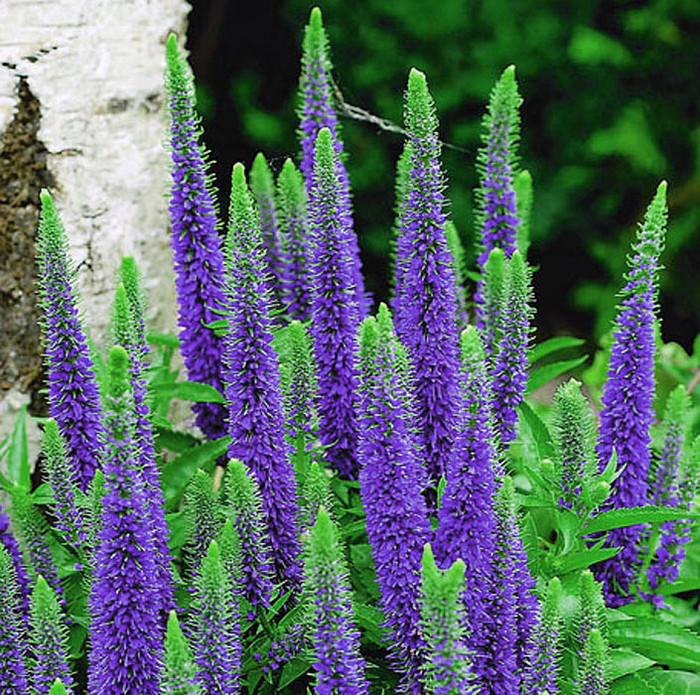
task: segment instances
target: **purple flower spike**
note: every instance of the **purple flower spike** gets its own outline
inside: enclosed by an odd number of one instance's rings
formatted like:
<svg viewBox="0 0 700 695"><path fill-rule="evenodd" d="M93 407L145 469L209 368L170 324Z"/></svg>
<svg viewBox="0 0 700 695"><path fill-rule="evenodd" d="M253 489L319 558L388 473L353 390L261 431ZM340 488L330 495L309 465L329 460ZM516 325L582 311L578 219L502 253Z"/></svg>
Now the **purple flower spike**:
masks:
<svg viewBox="0 0 700 695"><path fill-rule="evenodd" d="M600 467L604 467L614 452L622 472L614 482L606 505L609 509L643 506L649 502L648 480L650 464L650 427L653 417L655 344L654 327L656 320L659 258L664 242L667 212L666 183L662 181L646 213L628 262L630 267L617 316L607 378L603 392L597 453ZM632 601L633 589L640 567L638 543L643 529L642 525L613 530L608 536L607 546L623 548L618 555L595 566L596 577L603 582L606 601L611 608Z"/></svg>
<svg viewBox="0 0 700 695"><path fill-rule="evenodd" d="M516 198L513 182L516 159L516 149L519 136L519 110L522 100L518 92L514 66L508 66L494 87L490 97L488 108L483 120L484 134L482 138L484 143L477 156L477 168L480 178L480 185L476 192L478 209L476 225L481 234L480 252L477 259L479 270L483 273L489 255L493 249L498 248L504 251L506 258L510 258L515 250L520 221L517 215ZM480 282L475 296L477 323L480 328L484 327L482 286Z"/></svg>
<svg viewBox="0 0 700 695"><path fill-rule="evenodd" d="M468 627L465 635L467 647L472 656L472 670L482 684L488 683L494 676L489 667L490 640L494 630L501 629L490 619L491 589L495 551L496 518L494 509L495 487L493 437L489 422L488 375L483 346L477 329L471 325L462 334L462 366L461 385L463 404L453 454L446 471L446 485L442 495L434 544L437 566L446 571L458 558L464 560L466 569L463 599Z"/></svg>
<svg viewBox="0 0 700 695"><path fill-rule="evenodd" d="M311 12L303 43L302 70L300 78L299 133L302 150L301 170L305 177L307 190L311 191L314 179L315 143L319 133L324 127L330 130L334 149L337 155L338 196L347 227L347 240L355 299L360 318L364 318L369 312L371 301L365 291L357 237L353 228L349 177L342 158L343 145L340 139L339 125L333 104L331 84L331 64L327 37L322 22L321 10L316 6Z"/></svg>
<svg viewBox="0 0 700 695"><path fill-rule="evenodd" d="M153 580L156 572L154 545L143 481L138 465L133 406L128 380L128 356L122 347L112 347L109 356L110 381L105 420L110 434L108 453L105 459L105 494L102 500L102 514L97 546L93 560L94 570L89 602L91 621L89 633L91 648L88 658L89 691L103 695L122 695L127 692L143 695L159 695L164 628L160 613L160 594Z"/></svg>
<svg viewBox="0 0 700 695"><path fill-rule="evenodd" d="M342 550L337 539L337 531L327 511L321 506L316 521L310 532L305 570L305 587L312 622L310 639L313 645L315 659L314 668L316 674L315 695L368 695L368 685L365 675L365 663L360 653L359 633L354 625L352 603L352 592Z"/></svg>
<svg viewBox="0 0 700 695"><path fill-rule="evenodd" d="M328 461L341 477L352 479L357 477L356 443L357 435L354 406L357 377L354 361L359 315L353 288L351 253L347 242L348 236L347 214L343 206L337 170L338 156L333 148L331 131L324 128L318 135L309 204L309 221L314 254L312 282L313 321L310 327L314 344L314 350L318 371L318 393L319 431L321 443L328 448L325 453Z"/></svg>
<svg viewBox="0 0 700 695"><path fill-rule="evenodd" d="M391 654L397 668L402 674L402 692L417 695L422 695L421 674L426 658L426 647L421 630L420 603L421 596L420 573L423 548L430 538L430 529L425 502L420 487L422 475L405 421L403 387L398 372L399 352L403 350L395 335L390 315L385 305L380 305L378 320L368 317L361 325L360 374L358 413L359 428L360 485L362 501L366 514L366 527L376 568L385 620L392 642Z"/></svg>
<svg viewBox="0 0 700 695"><path fill-rule="evenodd" d="M451 455L459 409L459 371L456 291L452 257L446 240L443 190L444 180L439 158L440 152L434 103L429 93L425 76L413 68L409 77L405 109L405 120L410 146L410 164L397 246L396 295L396 332L407 349L413 367L417 423L430 484L435 486L444 472ZM433 494L429 499L433 505L436 499Z"/></svg>
<svg viewBox="0 0 700 695"><path fill-rule="evenodd" d="M173 182L169 209L172 232L171 243L174 258L179 309L178 318L182 355L190 381L206 383L221 391L221 345L213 330L206 326L218 319L224 302L224 262L218 228L216 201L207 172L206 152L200 142L199 118L196 114L193 87L185 60L180 54L175 35L171 34L166 43L166 80L171 118L170 143L173 164L171 174ZM192 405L198 426L209 439L219 438L225 434L225 409L221 404L196 403Z"/></svg>
<svg viewBox="0 0 700 695"><path fill-rule="evenodd" d="M170 534L165 518L164 499L160 484L160 474L157 461L147 393L145 352L146 346L143 330L143 320L138 273L132 260L123 258L121 271L122 281L118 286L115 297L113 322L115 344L121 345L129 354L129 371L135 415L135 436L139 451L138 464L144 485L144 490L153 538L157 571L155 583L161 596L161 611L164 625L170 610L174 607L173 586L174 582L168 541Z"/></svg>
<svg viewBox="0 0 700 695"><path fill-rule="evenodd" d="M41 212L38 241L39 287L44 316L45 357L47 366L50 416L54 418L65 441L69 465L74 469L80 489L86 493L95 471L100 467L102 424L99 391L85 335L79 320L76 298L71 285L72 280L66 235L50 194L44 190L41 194Z"/></svg>
<svg viewBox="0 0 700 695"><path fill-rule="evenodd" d="M29 687L25 664L25 654L27 650L27 644L24 638L25 626L21 617L22 612L20 607L21 597L13 559L3 546L0 546L0 692L4 695L28 695Z"/></svg>
<svg viewBox="0 0 700 695"><path fill-rule="evenodd" d="M12 560L20 594L20 604L23 615L28 619L29 611L29 599L31 594L30 585L30 579L25 568L24 563L18 543L10 528L10 520L0 504L0 547L4 548Z"/></svg>
<svg viewBox="0 0 700 695"><path fill-rule="evenodd" d="M525 655L530 646L534 632L539 622L540 606L535 591L536 584L527 566L527 556L520 533L513 482L507 476L501 483L496 506L497 520L495 570L493 588L494 592L493 621L500 628L492 633L491 657L494 679L491 684L492 692L499 695L508 695L519 692L522 672L525 666Z"/></svg>
<svg viewBox="0 0 700 695"><path fill-rule="evenodd" d="M299 587L302 576L300 555L299 524L300 512L296 496L296 481L291 462L291 449L285 440L284 417L278 359L273 347L269 313L269 295L259 221L241 163L233 167L229 226L227 240L227 268L229 280L227 306L228 332L224 340L226 395L229 414L228 433L231 437L228 458L241 460L252 472L259 487L267 523L274 567L278 580L286 583L286 589Z"/></svg>

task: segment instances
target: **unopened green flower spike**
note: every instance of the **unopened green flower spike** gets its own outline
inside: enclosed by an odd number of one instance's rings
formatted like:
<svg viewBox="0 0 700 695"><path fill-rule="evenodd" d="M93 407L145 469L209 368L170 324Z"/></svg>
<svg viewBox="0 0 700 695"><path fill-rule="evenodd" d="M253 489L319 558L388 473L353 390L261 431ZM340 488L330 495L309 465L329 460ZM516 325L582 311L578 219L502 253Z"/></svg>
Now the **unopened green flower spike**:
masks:
<svg viewBox="0 0 700 695"><path fill-rule="evenodd" d="M514 178L513 183L516 199L517 216L520 221L516 231L516 246L523 256L527 258L527 253L530 245L531 223L533 200L533 187L532 178L530 172L526 170L521 170Z"/></svg>
<svg viewBox="0 0 700 695"><path fill-rule="evenodd" d="M429 692L447 695L461 695L469 691L470 664L464 641L465 633L465 622L463 613L462 594L465 588L465 565L461 559L456 560L449 568L443 571L437 567L430 544L426 544L422 559L422 592L421 615L422 626L429 653L426 666Z"/></svg>
<svg viewBox="0 0 700 695"><path fill-rule="evenodd" d="M600 630L593 628L584 646L582 659L579 666L574 691L575 695L607 695L610 691L610 681L608 676L609 666L609 652L607 642Z"/></svg>
<svg viewBox="0 0 700 695"><path fill-rule="evenodd" d="M196 673L196 667L189 644L182 631L175 610L171 610L168 619L165 640L165 655L163 667L161 684L163 695L201 695L201 688L195 679Z"/></svg>
<svg viewBox="0 0 700 695"><path fill-rule="evenodd" d="M594 629L599 631L607 641L608 632L607 613L602 591L602 585L596 581L592 572L586 570L581 573L578 583L579 608L574 621L574 629L573 642L581 647L585 644L589 636Z"/></svg>

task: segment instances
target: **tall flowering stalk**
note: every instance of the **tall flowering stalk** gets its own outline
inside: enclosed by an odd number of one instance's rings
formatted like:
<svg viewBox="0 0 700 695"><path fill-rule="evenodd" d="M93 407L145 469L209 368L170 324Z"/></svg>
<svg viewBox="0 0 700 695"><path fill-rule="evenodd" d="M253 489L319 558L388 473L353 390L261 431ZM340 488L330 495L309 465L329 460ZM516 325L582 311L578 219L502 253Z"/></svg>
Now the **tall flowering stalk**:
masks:
<svg viewBox="0 0 700 695"><path fill-rule="evenodd" d="M307 197L303 177L290 158L284 162L277 181L276 202L279 220L280 240L283 262L280 281L283 306L290 317L302 321L308 320L311 316L311 279L310 275L313 256L308 237L307 222Z"/></svg>
<svg viewBox="0 0 700 695"><path fill-rule="evenodd" d="M213 481L211 476L204 471L198 470L192 478L185 492L185 509L187 536L183 551L183 556L186 560L186 566L191 574L195 574L198 567L208 550L210 544L217 536L223 523L219 502L213 488Z"/></svg>
<svg viewBox="0 0 700 695"><path fill-rule="evenodd" d="M603 391L597 452L600 466L604 467L615 451L621 472L613 484L607 504L610 509L647 505L649 499L648 480L650 464L650 427L653 417L655 344L654 327L656 321L659 259L664 243L667 212L666 183L661 182L640 226L628 262L629 268L616 320L607 379ZM618 555L596 566L597 577L603 582L607 603L612 607L628 603L632 597L632 589L640 568L639 543L643 526L635 526L612 530L608 537L607 546L623 548Z"/></svg>
<svg viewBox="0 0 700 695"><path fill-rule="evenodd" d="M328 40L323 26L321 10L316 6L311 12L302 47L302 65L300 78L298 115L300 119L299 132L302 152L301 169L306 181L307 190L311 191L314 179L315 143L320 131L325 128L329 129L334 150L338 156L336 161L338 196L346 228L346 242L353 285L353 292L360 318L367 315L371 303L365 291L357 238L353 226L349 177L342 157L343 145L340 139L340 131L333 101L331 79L331 64Z"/></svg>
<svg viewBox="0 0 700 695"><path fill-rule="evenodd" d="M25 664L25 656L28 646L24 637L24 624L21 614L21 596L13 561L11 556L4 547L0 546L0 691L5 695L27 695L29 688Z"/></svg>
<svg viewBox="0 0 700 695"><path fill-rule="evenodd" d="M69 464L65 445L57 424L55 420L49 418L44 427L43 451L45 458L44 469L53 490L53 511L56 517L56 525L77 548L82 547L86 543L87 539L82 510L78 508L75 497L76 477L75 471Z"/></svg>
<svg viewBox="0 0 700 695"><path fill-rule="evenodd" d="M31 682L36 695L47 695L55 679L60 678L68 693L72 692L73 685L68 658L69 653L68 634L63 618L60 605L54 592L43 577L39 576L33 592L30 620L30 633L33 658L31 669Z"/></svg>
<svg viewBox="0 0 700 695"><path fill-rule="evenodd" d="M501 248L509 259L516 248L516 237L519 224L513 180L517 158L516 149L519 138L520 108L522 100L518 92L514 66L508 66L493 88L483 123L482 147L478 152L476 166L481 181L476 196L478 209L476 225L480 232L479 254L477 258L478 267L483 273L488 256L494 248ZM478 326L483 328L486 322L481 284L479 283L475 297Z"/></svg>
<svg viewBox="0 0 700 695"><path fill-rule="evenodd" d="M173 586L173 577L170 552L168 548L169 530L165 519L163 494L161 488L148 400L145 356L147 347L145 342L142 297L136 268L123 258L120 272L129 285L128 292L125 284L119 283L115 296L113 312L113 337L115 344L122 346L129 355L129 372L135 418L135 439L138 449L138 468L144 484L144 492L153 538L157 571L155 582L161 594L163 619L174 605Z"/></svg>
<svg viewBox="0 0 700 695"><path fill-rule="evenodd" d="M263 245L270 275L269 279L271 284L272 296L275 300L275 306L281 299L281 291L283 254L281 246L279 218L276 206L274 177L265 157L262 153L258 153L254 159L250 172L250 187L255 201L259 216Z"/></svg>
<svg viewBox="0 0 700 695"><path fill-rule="evenodd" d="M163 695L202 695L202 690L196 679L196 665L189 644L182 631L175 611L171 609L168 620L164 644L165 653L161 680Z"/></svg>
<svg viewBox="0 0 700 695"><path fill-rule="evenodd" d="M663 447L657 459L652 462L650 474L650 493L653 504L679 508L684 502L679 484L679 466L682 460L688 416L690 410L691 402L684 385L679 385L669 394L664 421L666 429ZM646 574L650 589L655 593L663 581L671 583L678 577L679 568L685 556L685 545L691 538L683 522L663 522L660 528L659 547L649 549L655 554ZM641 595L659 608L665 605L663 597L657 594L645 592Z"/></svg>
<svg viewBox="0 0 700 695"><path fill-rule="evenodd" d="M584 647L582 658L575 683L574 695L608 695L610 691L610 680L608 675L609 667L609 658L607 644L599 629L593 629Z"/></svg>
<svg viewBox="0 0 700 695"><path fill-rule="evenodd" d="M466 627L463 614L462 595L464 591L464 580L465 564L460 558L444 571L437 567L430 545L426 545L422 561L422 597L421 610L422 624L428 651L428 657L426 665L428 692L443 695L467 695L476 691L470 683L471 679L469 653L465 645Z"/></svg>
<svg viewBox="0 0 700 695"><path fill-rule="evenodd" d="M240 691L241 649L240 636L240 626L236 600L232 593L222 564L220 551L217 541L212 541L196 576L191 608L191 627L190 631L194 660L197 666L196 679L205 693L215 693L219 695L238 695Z"/></svg>
<svg viewBox="0 0 700 695"><path fill-rule="evenodd" d="M505 694L518 692L525 663L525 656L539 621L540 606L535 591L536 584L527 565L527 556L520 533L514 487L511 477L504 477L498 492L496 507L497 518L493 621L499 628L494 637L491 655L495 662L494 670L498 677L491 686L494 693Z"/></svg>
<svg viewBox="0 0 700 695"><path fill-rule="evenodd" d="M338 156L334 148L331 130L324 128L318 133L309 199L309 224L314 253L312 272L313 302L311 330L318 373L319 439L326 448L325 457L343 478L356 478L358 472L356 448L357 428L354 407L357 374L354 362L359 315L355 297L351 254L348 245L348 223L338 173Z"/></svg>
<svg viewBox="0 0 700 695"><path fill-rule="evenodd" d="M561 583L558 577L554 577L548 584L545 598L543 602L540 621L534 631L533 638L526 655L526 667L524 677L525 692L540 693L546 693L550 695L557 695L560 691L560 664L563 648L563 619L560 606L562 599L562 590Z"/></svg>
<svg viewBox="0 0 700 695"><path fill-rule="evenodd" d="M314 652L315 690L316 695L365 695L369 692L365 672L365 663L360 653L359 634L354 624L351 587L337 531L327 511L321 506L309 536L305 566L305 593L309 606L310 638Z"/></svg>
<svg viewBox="0 0 700 695"><path fill-rule="evenodd" d="M231 520L239 539L241 556L242 594L254 610L269 607L273 586L273 568L269 540L266 533L265 520L260 494L255 478L241 461L231 460L228 465L226 476L226 496L228 504L225 509L227 517Z"/></svg>
<svg viewBox="0 0 700 695"><path fill-rule="evenodd" d="M452 257L446 240L443 190L444 180L440 162L440 144L437 131L438 125L434 104L424 74L412 68L409 76L404 117L410 149L410 164L397 247L396 310L396 332L408 351L414 370L416 415L430 483L435 486L444 472L451 453L455 433L454 427L459 409L458 377L459 371L456 291Z"/></svg>
<svg viewBox="0 0 700 695"><path fill-rule="evenodd" d="M166 44L166 84L170 114L170 142L172 161L172 182L170 203L171 243L174 259L179 309L178 318L182 356L191 381L206 383L222 392L221 365L221 345L213 330L207 326L218 319L224 303L224 260L218 233L217 206L208 173L206 153L200 141L201 130L195 106L194 89L186 62L179 52L175 35L170 34ZM221 404L197 403L192 405L198 426L210 440L225 434L225 409Z"/></svg>
<svg viewBox="0 0 700 695"><path fill-rule="evenodd" d="M517 408L523 400L528 376L528 359L527 355L531 335L532 303L531 272L521 253L517 249L506 263L503 296L498 313L498 323L497 342L493 347L491 359L492 405L494 428L502 443L506 444L516 438Z"/></svg>
<svg viewBox="0 0 700 695"><path fill-rule="evenodd" d="M109 353L109 392L106 402L105 422L110 434L104 465L105 473L105 493L102 499L102 515L93 562L93 578L89 601L91 620L89 635L91 647L88 658L88 678L90 691L104 695L122 695L126 692L137 692L143 695L158 695L160 691L160 673L162 654L162 634L160 592L153 580L156 572L155 551L143 481L138 464L138 448L128 372L129 357L122 347L114 346Z"/></svg>
<svg viewBox="0 0 700 695"><path fill-rule="evenodd" d="M404 692L418 695L423 692L420 683L420 675L425 659L425 645L420 628L420 566L423 549L430 536L426 505L421 492L420 482L422 477L404 417L400 383L397 371L397 342L388 312L384 312L380 322L371 317L364 320L361 327L361 346L359 360L360 376L358 414L359 429L360 485L363 506L365 510L367 531L377 572L386 627L390 630L393 659L403 674L402 685Z"/></svg>
<svg viewBox="0 0 700 695"><path fill-rule="evenodd" d="M273 347L269 311L269 296L259 222L241 163L233 167L226 255L228 282L227 312L228 332L224 341L226 396L228 410L229 458L242 460L253 473L260 490L273 553L272 558L278 580L286 582L288 588L297 587L301 580L299 533L299 510L296 498L296 483L290 457L292 452L284 437L284 416L278 359Z"/></svg>
<svg viewBox="0 0 700 695"><path fill-rule="evenodd" d="M595 448L595 425L592 413L584 396L581 392L579 382L573 379L557 389L554 402L554 427L557 455L556 465L560 487L559 505L583 513L584 509L584 501L582 497L582 490L591 480L596 471Z"/></svg>
<svg viewBox="0 0 700 695"><path fill-rule="evenodd" d="M86 338L78 316L77 299L72 286L73 275L68 254L68 243L66 234L50 194L45 189L41 193L41 210L38 235L39 294L44 316L44 348L48 379L49 413L56 421L65 442L69 465L74 469L80 489L86 493L95 471L99 468L102 448L102 414L98 386Z"/></svg>
<svg viewBox="0 0 700 695"><path fill-rule="evenodd" d="M10 527L10 518L3 510L0 504L0 547L6 551L11 559L14 569L16 579L20 594L20 608L25 619L29 616L30 579L24 564L19 544Z"/></svg>
<svg viewBox="0 0 700 695"><path fill-rule="evenodd" d="M483 346L477 329L470 325L461 335L462 366L461 379L462 405L453 453L446 470L446 483L442 494L434 543L435 555L439 567L447 570L458 558L465 561L465 579L463 597L467 626L465 640L473 661L472 669L484 686L495 677L490 666L490 644L494 631L499 629L489 617L492 598L495 549L496 517L494 509L495 497L494 452L489 418L488 375Z"/></svg>

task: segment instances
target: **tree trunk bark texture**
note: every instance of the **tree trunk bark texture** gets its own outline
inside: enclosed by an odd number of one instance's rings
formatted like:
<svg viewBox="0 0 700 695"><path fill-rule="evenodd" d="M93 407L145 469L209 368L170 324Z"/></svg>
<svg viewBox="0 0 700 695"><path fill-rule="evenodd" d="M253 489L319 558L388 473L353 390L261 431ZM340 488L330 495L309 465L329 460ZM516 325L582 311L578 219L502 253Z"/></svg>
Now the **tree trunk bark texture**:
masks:
<svg viewBox="0 0 700 695"><path fill-rule="evenodd" d="M16 412L26 403L31 414L45 414L39 317L35 291L36 268L34 254L40 188L52 190L70 240L85 327L98 345L105 343L116 273L122 254L133 254L142 269L148 299L150 324L157 330L176 330L175 294L167 223L168 155L165 146L167 126L163 80L165 39L171 30L183 37L189 5L183 0L0 0L0 441L11 430ZM30 436L32 458L37 454L38 432Z"/></svg>

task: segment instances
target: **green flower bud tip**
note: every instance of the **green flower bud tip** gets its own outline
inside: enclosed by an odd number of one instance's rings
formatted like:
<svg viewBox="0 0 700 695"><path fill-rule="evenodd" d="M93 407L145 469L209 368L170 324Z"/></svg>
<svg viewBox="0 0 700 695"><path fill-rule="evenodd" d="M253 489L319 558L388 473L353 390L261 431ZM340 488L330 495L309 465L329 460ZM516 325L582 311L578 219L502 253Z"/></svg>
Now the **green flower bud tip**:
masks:
<svg viewBox="0 0 700 695"><path fill-rule="evenodd" d="M334 164L336 155L333 146L333 137L330 129L326 127L320 129L316 139L315 148L318 165L318 169L323 172L335 172L335 168Z"/></svg>
<svg viewBox="0 0 700 695"><path fill-rule="evenodd" d="M377 323L377 321L374 317L370 316L363 320L360 326L360 356L362 361L369 364L375 351L379 333Z"/></svg>
<svg viewBox="0 0 700 695"><path fill-rule="evenodd" d="M303 42L303 50L315 57L322 51L325 51L327 44L326 34L323 26L322 13L320 7L314 7L311 11L308 24Z"/></svg>
<svg viewBox="0 0 700 695"><path fill-rule="evenodd" d="M461 358L463 362L478 362L485 359L484 347L478 330L475 325L468 325L462 332L460 336Z"/></svg>
<svg viewBox="0 0 700 695"><path fill-rule="evenodd" d="M49 695L68 695L67 691L61 680L57 678L54 682L49 692Z"/></svg>
<svg viewBox="0 0 700 695"><path fill-rule="evenodd" d="M253 190L270 198L274 197L274 178L267 161L263 153L258 153L255 157L250 170L250 185Z"/></svg>
<svg viewBox="0 0 700 695"><path fill-rule="evenodd" d="M129 358L127 353L122 346L114 346L109 350L108 362L109 394L116 398L121 397L127 389L129 384L128 373Z"/></svg>
<svg viewBox="0 0 700 695"><path fill-rule="evenodd" d="M691 405L690 398L684 385L680 384L672 390L667 399L665 414L664 419L667 424L674 423L678 423L681 427L685 426Z"/></svg>
<svg viewBox="0 0 700 695"><path fill-rule="evenodd" d="M318 512L317 517L312 532L310 541L312 552L318 554L327 555L332 554L335 548L336 536L334 525L329 513L324 506L320 506Z"/></svg>

